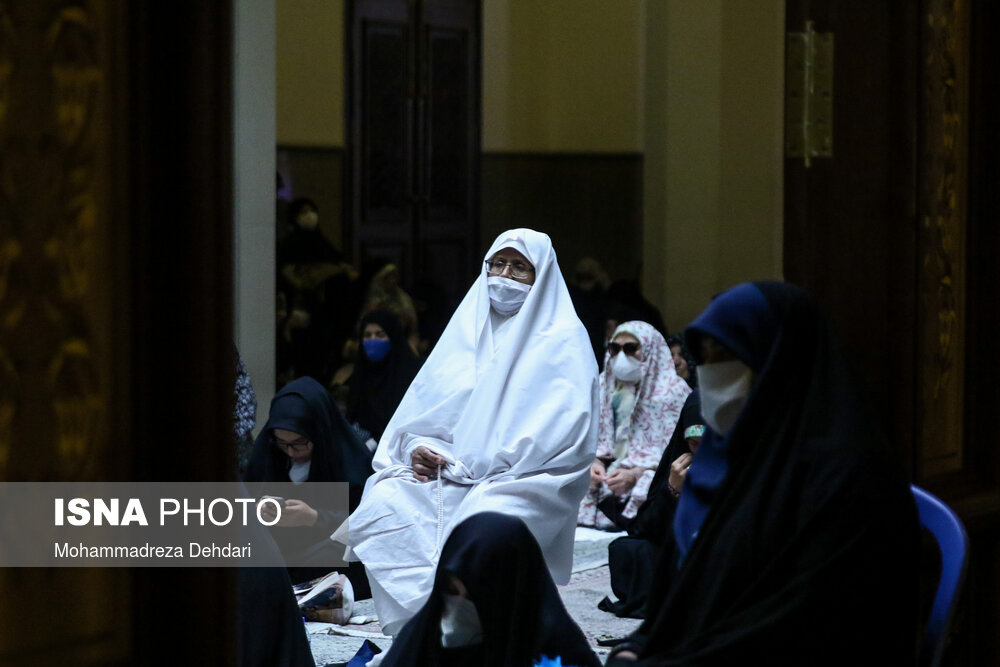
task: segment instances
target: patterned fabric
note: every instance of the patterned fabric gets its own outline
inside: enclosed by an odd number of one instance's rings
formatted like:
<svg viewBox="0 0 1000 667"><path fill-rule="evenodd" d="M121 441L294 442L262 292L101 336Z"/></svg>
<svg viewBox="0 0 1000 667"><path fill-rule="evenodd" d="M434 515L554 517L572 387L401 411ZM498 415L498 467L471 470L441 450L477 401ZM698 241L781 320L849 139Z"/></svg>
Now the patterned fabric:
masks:
<svg viewBox="0 0 1000 667"><path fill-rule="evenodd" d="M621 515L631 519L645 500L657 466L672 435L684 403L691 390L687 383L676 374L670 350L661 334L649 324L637 320L620 324L611 340L621 333L629 333L640 341L642 378L636 385L635 405L627 421L616 423L613 402L622 385L612 374L607 358L600 378L601 400L597 456L601 459L613 459L607 470L643 468L644 471L629 494L617 498L623 506ZM578 524L604 529L613 529L618 527L597 508L598 503L613 494L603 482L597 489L590 490L582 502L578 518Z"/></svg>
<svg viewBox="0 0 1000 667"><path fill-rule="evenodd" d="M238 357L234 390L234 404L233 421L239 469L245 470L254 441L252 432L255 425L257 404L254 390L243 360Z"/></svg>
<svg viewBox="0 0 1000 667"><path fill-rule="evenodd" d="M636 393L637 385L629 383L623 383L617 382L612 394L612 407L615 438L614 439L615 445L613 457L617 459L624 457L628 450L628 437L630 432L631 416L636 404Z"/></svg>
<svg viewBox="0 0 1000 667"><path fill-rule="evenodd" d="M705 425L701 424L696 424L691 426L690 426L685 430L684 435L684 439L696 438L700 438L704 436L705 430Z"/></svg>

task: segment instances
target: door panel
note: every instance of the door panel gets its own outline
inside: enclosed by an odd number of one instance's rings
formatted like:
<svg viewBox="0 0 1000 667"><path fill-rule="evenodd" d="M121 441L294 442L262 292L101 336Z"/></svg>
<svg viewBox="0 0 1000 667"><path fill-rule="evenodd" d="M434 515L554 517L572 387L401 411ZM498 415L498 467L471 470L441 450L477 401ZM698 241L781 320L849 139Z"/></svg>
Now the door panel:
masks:
<svg viewBox="0 0 1000 667"><path fill-rule="evenodd" d="M361 110L362 172L361 224L382 223L404 224L409 223L412 187L410 176L412 167L411 132L413 116L412 101L409 95L410 43L408 23L365 21L363 25L363 52L361 76L365 82Z"/></svg>
<svg viewBox="0 0 1000 667"><path fill-rule="evenodd" d="M356 262L365 263L370 252L391 247L402 257L400 265L403 288L446 294L447 308L455 307L478 268L478 217L480 34L478 0L424 0L416 2L357 0L347 6L352 39L347 48L351 77L349 84L352 167L353 198L348 216ZM423 249L428 242L449 247L450 265L429 258L440 253Z"/></svg>
<svg viewBox="0 0 1000 667"><path fill-rule="evenodd" d="M802 31L810 19L817 31L834 33L833 157L785 160L785 277L810 289L826 307L869 391L874 414L883 416L885 427L913 479L950 503L965 521L972 543L969 579L945 664L1000 664L1000 577L995 558L1000 549L1000 465L994 429L985 430L997 408L996 368L1000 366L995 341L1000 332L996 312L998 235L997 166L997 64L1000 58L994 45L1000 14L988 0L965 2L942 0L866 2L788 0L786 17L788 32Z"/></svg>

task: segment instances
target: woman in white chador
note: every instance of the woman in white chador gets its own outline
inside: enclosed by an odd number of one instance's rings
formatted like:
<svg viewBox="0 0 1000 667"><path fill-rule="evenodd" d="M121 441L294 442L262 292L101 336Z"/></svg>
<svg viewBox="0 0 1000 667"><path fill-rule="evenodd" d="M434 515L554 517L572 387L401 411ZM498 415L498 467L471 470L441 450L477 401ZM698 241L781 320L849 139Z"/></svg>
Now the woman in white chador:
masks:
<svg viewBox="0 0 1000 667"><path fill-rule="evenodd" d="M365 564L383 631L391 636L423 606L431 591L439 550L452 528L476 512L496 511L523 519L541 547L555 582L569 581L577 508L588 486L588 472L596 451L598 397L597 368L588 336L576 314L547 235L527 229L514 229L500 235L488 251L482 272L459 306L432 353L409 388L384 433L373 460L375 474L368 479L362 501L349 520L350 548Z"/></svg>

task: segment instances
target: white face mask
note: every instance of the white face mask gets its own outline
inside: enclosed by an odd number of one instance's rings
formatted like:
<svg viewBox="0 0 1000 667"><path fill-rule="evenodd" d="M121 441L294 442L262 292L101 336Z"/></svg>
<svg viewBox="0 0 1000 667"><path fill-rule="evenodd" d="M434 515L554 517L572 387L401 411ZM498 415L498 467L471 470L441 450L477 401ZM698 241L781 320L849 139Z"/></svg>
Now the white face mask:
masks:
<svg viewBox="0 0 1000 667"><path fill-rule="evenodd" d="M623 351L613 357L608 361L613 375L620 381L628 383L637 383L642 377L642 372L639 360L631 356L627 355Z"/></svg>
<svg viewBox="0 0 1000 667"><path fill-rule="evenodd" d="M752 387L752 370L740 360L728 361L697 366L698 382L701 398L701 413L709 427L718 434L725 436L735 423L746 402Z"/></svg>
<svg viewBox="0 0 1000 667"><path fill-rule="evenodd" d="M518 312L525 300L532 286L508 278L497 276L487 277L487 283L491 304L494 310L503 315L511 315Z"/></svg>
<svg viewBox="0 0 1000 667"><path fill-rule="evenodd" d="M297 221L299 226L303 229L309 231L314 230L318 224L318 214L314 211L308 211L299 215Z"/></svg>
<svg viewBox="0 0 1000 667"><path fill-rule="evenodd" d="M461 596L444 594L444 607L441 618L442 647L448 648L466 646L481 643L483 634L481 625L475 605L470 599Z"/></svg>

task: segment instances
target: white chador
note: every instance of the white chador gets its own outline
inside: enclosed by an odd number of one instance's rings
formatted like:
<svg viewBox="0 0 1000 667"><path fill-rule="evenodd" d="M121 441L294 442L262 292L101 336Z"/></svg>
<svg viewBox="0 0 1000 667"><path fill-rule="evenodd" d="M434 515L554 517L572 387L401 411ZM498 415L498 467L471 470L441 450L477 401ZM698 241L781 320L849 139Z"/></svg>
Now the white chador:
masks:
<svg viewBox="0 0 1000 667"><path fill-rule="evenodd" d="M485 258L506 247L518 250L535 266L535 281L518 311L505 317L492 307L485 264L387 426L373 460L375 474L368 479L362 501L349 520L350 548L365 564L384 633L394 635L429 597L440 549L452 528L469 516L482 511L497 511L523 519L539 543L555 582L564 583L569 579L578 506L589 485L589 468L595 458L598 410L597 368L587 334L576 314L547 234L517 228L498 236ZM438 480L419 482L412 473L411 456L422 445L447 460Z"/></svg>

